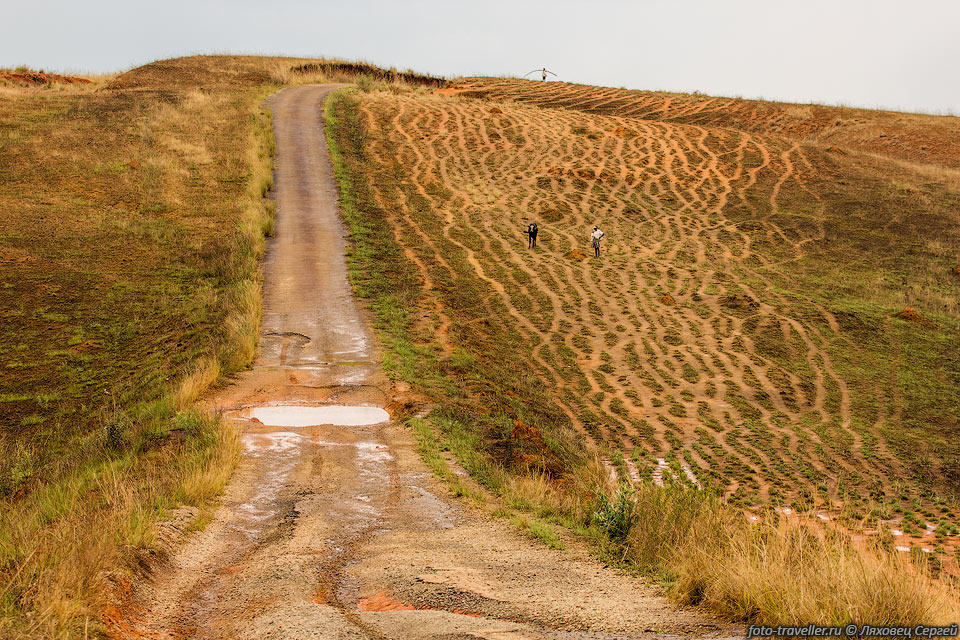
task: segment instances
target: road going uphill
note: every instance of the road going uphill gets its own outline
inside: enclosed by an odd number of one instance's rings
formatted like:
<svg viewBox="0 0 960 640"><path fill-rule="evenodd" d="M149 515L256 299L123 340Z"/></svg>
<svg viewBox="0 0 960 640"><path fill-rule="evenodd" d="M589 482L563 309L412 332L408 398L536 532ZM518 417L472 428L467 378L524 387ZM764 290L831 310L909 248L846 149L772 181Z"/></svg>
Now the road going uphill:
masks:
<svg viewBox="0 0 960 640"><path fill-rule="evenodd" d="M351 297L344 257L344 235L336 207L337 194L323 131L322 104L335 85L313 85L285 89L270 98L277 140L277 225L265 264L264 311L260 355L254 367L209 402L238 425L244 448L243 460L211 522L201 531L181 535L173 522L161 529L161 537L171 532L170 556L148 581L138 585L112 626L113 637L170 639L199 638L651 638L659 636L735 636L739 630L670 605L654 587L605 567L583 550L552 551L451 496L420 461L410 430L402 424L367 416L394 400L391 386L378 365L379 352L367 313ZM304 415L315 407L340 406L330 418Z"/></svg>

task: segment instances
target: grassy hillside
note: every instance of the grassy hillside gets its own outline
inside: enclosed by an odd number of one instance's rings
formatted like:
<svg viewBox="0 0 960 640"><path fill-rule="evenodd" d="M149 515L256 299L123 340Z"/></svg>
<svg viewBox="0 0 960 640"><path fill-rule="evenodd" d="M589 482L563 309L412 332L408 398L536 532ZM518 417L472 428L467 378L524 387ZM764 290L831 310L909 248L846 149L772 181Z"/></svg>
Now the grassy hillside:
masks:
<svg viewBox="0 0 960 640"><path fill-rule="evenodd" d="M158 64L128 74L75 85L6 86L0 94L0 203L7 213L0 229L3 298L0 337L0 582L0 629L11 635L52 637L80 626L96 628L107 573L124 563L132 551L153 546L151 524L164 510L181 502L198 505L219 490L229 473L236 446L230 433L189 409L190 401L219 374L245 365L252 355L259 309L257 256L263 247L261 225L270 219L259 198L270 183L268 120L258 106L271 82L267 73L241 81L251 62L227 59ZM198 72L218 70L227 78L201 86L185 79L176 67L192 65Z"/></svg>
<svg viewBox="0 0 960 640"><path fill-rule="evenodd" d="M533 515L529 531L549 542L556 523L607 536L614 551L643 569L666 570L684 601L704 601L740 619L805 619L826 596L840 601L835 619L905 602L890 619L928 621L930 611L949 615L922 576L893 551L868 561L822 531L813 536L763 509L774 504L830 519L830 529L869 535L883 548L928 546L930 565L953 571L957 537L958 427L958 191L955 119L740 101L475 78L446 90L437 79L335 61L217 56L166 60L88 83L3 77L0 86L0 312L0 636L65 637L96 628L109 590L126 588L125 568L151 557L154 522L176 504L204 505L226 482L237 448L231 432L190 408L200 392L253 358L259 313L259 259L272 226L269 116L260 109L263 97L289 83L360 79L364 91L331 104L331 134L353 243L349 257L356 292L370 299L387 348L385 367L439 404L429 420L412 423L438 466L449 447L474 476L503 495L506 509ZM793 584L811 585L802 610L744 606L744 595ZM605 496L593 449L640 489ZM818 554L803 576L768 571L799 551ZM591 259L587 236L594 223L607 232L602 259ZM761 536L714 494L770 523ZM744 571L705 576L716 557L735 558ZM530 219L541 223L539 247L528 251L522 231ZM783 556L778 564L747 543L752 534ZM719 543L697 526L733 533ZM877 608L859 607L872 592ZM713 491L685 492L693 482Z"/></svg>
<svg viewBox="0 0 960 640"><path fill-rule="evenodd" d="M960 196L953 168L919 166L845 146L731 128L744 107L736 101L718 128L658 119L656 110L618 116L611 90L517 81L473 79L439 91L372 91L341 99L334 113L352 189L358 191L355 262L358 292L374 297L397 358L387 364L441 402L433 424L473 473L520 504L527 498L498 468L546 474L543 494L563 493L591 449L601 452L624 480L701 486L770 524L767 529L711 546L689 514L697 501L633 513L637 496L624 498L623 523L686 522L682 533L650 532L663 548L635 533L626 553L683 578L681 592L695 601L709 591L718 610L746 619L816 619L816 596L804 614L785 603L752 609L742 596L793 582L824 599L846 593L836 616L854 616L872 587L821 577L870 573L854 560L841 568L834 537L807 550L825 561L818 570L799 575L741 543L755 534L781 550L781 563L797 553L793 514L887 549L869 569L907 579L914 570L897 563L895 547L916 548L917 558L953 573L957 546L958 312L957 308ZM703 576L703 567L737 556L750 575L734 589L724 576ZM602 258L594 260L587 236L595 223L606 233ZM529 220L540 223L539 247L529 250L523 232ZM386 254L404 258L404 269L370 270ZM953 120L917 116L933 130L953 126ZM615 519L619 497L599 511ZM684 565L694 548L713 552ZM890 614L895 619L917 619L917 610ZM556 511L528 502L527 506L552 518ZM902 600L892 591L878 598L887 604ZM646 501L673 500L644 493ZM734 532L741 526L718 516Z"/></svg>
<svg viewBox="0 0 960 640"><path fill-rule="evenodd" d="M0 636L65 637L78 628L96 629L107 588L123 589L126 579L118 568L149 557L155 520L176 504L201 505L220 490L231 470L237 446L231 432L190 408L195 397L221 376L246 366L255 353L260 311L260 258L272 224L272 205L263 197L272 184L272 130L262 99L285 85L311 81L350 80L365 72L390 80L397 72L336 61L216 56L159 61L117 76L83 81L16 69L0 81L0 268Z"/></svg>

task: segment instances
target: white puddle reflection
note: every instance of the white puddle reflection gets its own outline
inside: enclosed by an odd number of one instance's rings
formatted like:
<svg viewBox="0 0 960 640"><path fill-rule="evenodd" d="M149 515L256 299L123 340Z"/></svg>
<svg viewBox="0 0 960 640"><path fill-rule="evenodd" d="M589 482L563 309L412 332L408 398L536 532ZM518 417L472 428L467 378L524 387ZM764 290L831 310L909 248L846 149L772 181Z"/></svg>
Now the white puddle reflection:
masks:
<svg viewBox="0 0 960 640"><path fill-rule="evenodd" d="M346 426L361 426L378 424L390 420L388 412L381 408L369 406L339 406L335 405L317 406L264 406L248 408L243 411L244 417L255 419L267 426L301 427L323 425Z"/></svg>

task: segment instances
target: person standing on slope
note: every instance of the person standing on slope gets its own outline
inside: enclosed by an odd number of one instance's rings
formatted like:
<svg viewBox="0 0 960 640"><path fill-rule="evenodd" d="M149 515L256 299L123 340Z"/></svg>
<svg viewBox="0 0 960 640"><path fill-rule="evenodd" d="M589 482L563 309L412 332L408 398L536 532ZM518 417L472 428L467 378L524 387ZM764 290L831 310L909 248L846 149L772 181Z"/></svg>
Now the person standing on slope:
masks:
<svg viewBox="0 0 960 640"><path fill-rule="evenodd" d="M526 232L528 236L528 248L531 249L536 247L537 238L538 232L538 226L536 222L531 222L528 227Z"/></svg>
<svg viewBox="0 0 960 640"><path fill-rule="evenodd" d="M598 258L600 257L600 244L605 234L595 225L592 233L590 237L591 238L591 242L595 251L595 257Z"/></svg>

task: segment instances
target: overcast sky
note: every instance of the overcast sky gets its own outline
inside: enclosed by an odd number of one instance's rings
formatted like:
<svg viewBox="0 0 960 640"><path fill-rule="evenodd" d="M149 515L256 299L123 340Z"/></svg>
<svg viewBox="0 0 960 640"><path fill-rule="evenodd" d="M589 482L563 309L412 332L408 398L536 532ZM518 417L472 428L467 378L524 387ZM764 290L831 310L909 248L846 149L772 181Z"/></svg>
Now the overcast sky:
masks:
<svg viewBox="0 0 960 640"><path fill-rule="evenodd" d="M545 65L565 81L633 88L700 92L711 94L960 114L960 0L636 0L596 0L592 2L507 0L345 0L338 2L323 0L150 0L34 0L12 3L3 9L0 25L0 66L24 65L59 71L116 71L165 57L220 52L342 57L444 75L519 75Z"/></svg>

